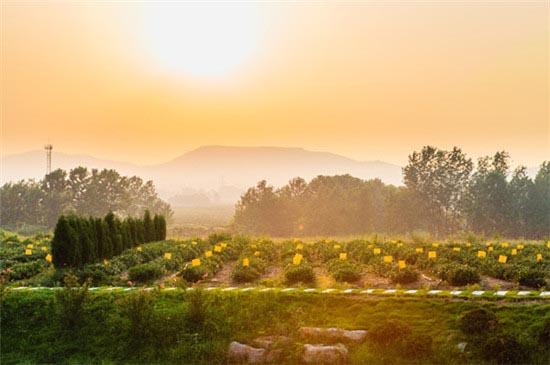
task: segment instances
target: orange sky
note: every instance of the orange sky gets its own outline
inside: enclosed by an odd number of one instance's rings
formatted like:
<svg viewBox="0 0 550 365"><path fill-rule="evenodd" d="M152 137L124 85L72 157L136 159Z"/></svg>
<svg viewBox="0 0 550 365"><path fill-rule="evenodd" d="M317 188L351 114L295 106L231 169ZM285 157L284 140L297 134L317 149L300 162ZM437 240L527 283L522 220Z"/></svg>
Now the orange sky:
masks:
<svg viewBox="0 0 550 365"><path fill-rule="evenodd" d="M550 158L549 83L549 2L387 2L235 4L153 3L2 1L2 154L9 154L40 148L49 139L56 150L144 164L165 161L203 144L292 146L338 153L361 160L377 159L404 165L408 154L428 143L445 149L457 144L473 158L506 148L516 162L532 166Z"/></svg>

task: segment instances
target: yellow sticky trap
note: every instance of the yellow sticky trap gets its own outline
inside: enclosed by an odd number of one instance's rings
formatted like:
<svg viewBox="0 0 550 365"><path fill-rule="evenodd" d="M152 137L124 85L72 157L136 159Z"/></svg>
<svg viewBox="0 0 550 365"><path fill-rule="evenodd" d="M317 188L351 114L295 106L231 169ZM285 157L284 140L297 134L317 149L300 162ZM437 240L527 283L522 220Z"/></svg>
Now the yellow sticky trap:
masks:
<svg viewBox="0 0 550 365"><path fill-rule="evenodd" d="M501 242L501 247L504 248L509 247L509 244L507 242L503 242L502 244Z"/></svg>
<svg viewBox="0 0 550 365"><path fill-rule="evenodd" d="M294 238L293 241L294 243L298 243L300 240L298 238Z"/></svg>
<svg viewBox="0 0 550 365"><path fill-rule="evenodd" d="M142 252L142 248L143 247L139 246L137 248L136 246L136 250L139 252Z"/></svg>
<svg viewBox="0 0 550 365"><path fill-rule="evenodd" d="M402 269L406 268L406 262L403 260L399 260L398 263L398 268L401 269Z"/></svg>
<svg viewBox="0 0 550 365"><path fill-rule="evenodd" d="M325 241L326 244L329 244L331 241L327 239Z"/></svg>
<svg viewBox="0 0 550 365"><path fill-rule="evenodd" d="M25 254L26 255L32 255L32 250L28 249L26 249Z"/></svg>
<svg viewBox="0 0 550 365"><path fill-rule="evenodd" d="M424 251L424 249L422 248L416 248L415 251L417 253L423 253Z"/></svg>
<svg viewBox="0 0 550 365"><path fill-rule="evenodd" d="M244 258L243 261L243 266L245 267L249 266L249 260L248 258Z"/></svg>
<svg viewBox="0 0 550 365"><path fill-rule="evenodd" d="M370 244L366 247L371 248L373 248L373 246L374 245Z"/></svg>
<svg viewBox="0 0 550 365"><path fill-rule="evenodd" d="M546 248L550 248L550 241L548 241L546 246L548 247Z"/></svg>
<svg viewBox="0 0 550 365"><path fill-rule="evenodd" d="M45 261L52 262L52 256L51 254L47 254L45 258L47 260Z"/></svg>
<svg viewBox="0 0 550 365"><path fill-rule="evenodd" d="M43 246L41 246L41 250L43 251L47 251L47 247Z"/></svg>
<svg viewBox="0 0 550 365"><path fill-rule="evenodd" d="M439 247L439 243L432 243L432 246L435 247Z"/></svg>
<svg viewBox="0 0 550 365"><path fill-rule="evenodd" d="M214 251L220 253L222 251L222 247L220 246L215 246L214 249Z"/></svg>
<svg viewBox="0 0 550 365"><path fill-rule="evenodd" d="M498 262L502 263L506 263L507 261L507 256L501 255L499 255Z"/></svg>
<svg viewBox="0 0 550 365"><path fill-rule="evenodd" d="M256 249L257 247L257 245L255 244L253 244L249 247Z"/></svg>
<svg viewBox="0 0 550 365"><path fill-rule="evenodd" d="M373 251L374 254L377 255L381 253L381 249L379 248L374 248Z"/></svg>
<svg viewBox="0 0 550 365"><path fill-rule="evenodd" d="M536 256L537 261L541 261L542 259L542 254L540 253L539 252Z"/></svg>
<svg viewBox="0 0 550 365"><path fill-rule="evenodd" d="M33 249L34 248L33 244L27 244L26 248L27 247L29 249Z"/></svg>
<svg viewBox="0 0 550 365"><path fill-rule="evenodd" d="M478 251L477 257L481 258L485 258L486 256L486 252L484 251Z"/></svg>
<svg viewBox="0 0 550 365"><path fill-rule="evenodd" d="M398 242L395 240L391 240L391 243L395 244Z"/></svg>
<svg viewBox="0 0 550 365"><path fill-rule="evenodd" d="M221 247L224 248L226 248L227 247L227 243L221 243Z"/></svg>
<svg viewBox="0 0 550 365"><path fill-rule="evenodd" d="M471 247L471 243L469 242L467 242L466 245L466 247Z"/></svg>
<svg viewBox="0 0 550 365"><path fill-rule="evenodd" d="M428 254L428 258L431 259L435 259L436 257L436 251L429 251Z"/></svg>
<svg viewBox="0 0 550 365"><path fill-rule="evenodd" d="M460 247L453 247L453 251L458 252L461 250Z"/></svg>
<svg viewBox="0 0 550 365"><path fill-rule="evenodd" d="M516 248L520 250L524 249L524 245L523 244L519 244L515 247L518 247Z"/></svg>
<svg viewBox="0 0 550 365"><path fill-rule="evenodd" d="M347 253L340 253L339 255L339 259L342 260L346 260L347 258Z"/></svg>
<svg viewBox="0 0 550 365"><path fill-rule="evenodd" d="M200 259L196 258L198 259L193 259L192 261L192 265L193 267L198 266L202 265L201 264L201 263Z"/></svg>
<svg viewBox="0 0 550 365"><path fill-rule="evenodd" d="M254 254L254 256L260 256L260 252L259 251L255 251Z"/></svg>
<svg viewBox="0 0 550 365"><path fill-rule="evenodd" d="M300 254L295 254L295 256L293 258L293 264L295 265L299 265L301 263L303 256Z"/></svg>
<svg viewBox="0 0 550 365"><path fill-rule="evenodd" d="M296 248L298 250L302 250L304 248L303 243L302 245L301 243L297 245Z"/></svg>
<svg viewBox="0 0 550 365"><path fill-rule="evenodd" d="M391 256L384 256L383 259L383 261L387 263L391 263L393 261L393 257Z"/></svg>
<svg viewBox="0 0 550 365"><path fill-rule="evenodd" d="M197 242L196 241L192 241L191 244L193 245L197 245Z"/></svg>
<svg viewBox="0 0 550 365"><path fill-rule="evenodd" d="M488 247L492 245L492 242L487 242L486 245Z"/></svg>
<svg viewBox="0 0 550 365"><path fill-rule="evenodd" d="M164 258L170 260L172 256L171 253L165 253L164 256Z"/></svg>
<svg viewBox="0 0 550 365"><path fill-rule="evenodd" d="M109 263L108 260L104 259L103 262L103 263L106 267Z"/></svg>
<svg viewBox="0 0 550 365"><path fill-rule="evenodd" d="M403 243L397 243L397 247L402 247L403 245Z"/></svg>
<svg viewBox="0 0 550 365"><path fill-rule="evenodd" d="M342 247L338 244L336 244L332 247L336 250L337 250L341 248Z"/></svg>
<svg viewBox="0 0 550 365"><path fill-rule="evenodd" d="M492 252L494 249L494 247L490 246L492 247L488 247L488 251Z"/></svg>
<svg viewBox="0 0 550 365"><path fill-rule="evenodd" d="M212 257L213 254L211 250L207 251L205 253L206 258L207 257Z"/></svg>
<svg viewBox="0 0 550 365"><path fill-rule="evenodd" d="M511 251L511 255L517 255L517 249L512 249Z"/></svg>

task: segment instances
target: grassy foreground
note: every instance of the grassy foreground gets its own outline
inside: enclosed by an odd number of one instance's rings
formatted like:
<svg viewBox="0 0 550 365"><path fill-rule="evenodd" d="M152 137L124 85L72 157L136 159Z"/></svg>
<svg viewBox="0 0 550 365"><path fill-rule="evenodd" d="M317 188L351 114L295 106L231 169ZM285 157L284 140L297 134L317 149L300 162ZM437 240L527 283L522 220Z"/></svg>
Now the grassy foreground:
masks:
<svg viewBox="0 0 550 365"><path fill-rule="evenodd" d="M246 292L193 290L108 292L95 292L76 287L57 291L4 291L2 295L1 328L1 364L28 363L159 363L200 364L225 363L229 343L234 340L246 343L261 335L284 335L292 337L294 345L286 349L286 363L298 363L302 346L308 340L297 337L300 326L339 327L349 329L364 329L368 331L367 341L350 348L350 362L357 364L427 363L448 364L512 363L546 364L550 358L550 304L525 301L512 303L440 299L394 298L368 298L356 296L325 296L303 293ZM462 342L468 342L464 353L456 346Z"/></svg>

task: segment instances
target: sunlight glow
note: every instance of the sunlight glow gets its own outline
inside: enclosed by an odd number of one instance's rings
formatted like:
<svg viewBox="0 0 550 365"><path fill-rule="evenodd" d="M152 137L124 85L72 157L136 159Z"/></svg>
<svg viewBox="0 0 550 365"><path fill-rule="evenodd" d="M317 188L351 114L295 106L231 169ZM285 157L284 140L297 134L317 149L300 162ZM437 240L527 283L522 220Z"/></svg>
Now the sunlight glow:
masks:
<svg viewBox="0 0 550 365"><path fill-rule="evenodd" d="M144 15L143 34L146 51L151 57L154 62L167 71L192 76L207 78L217 78L226 76L245 64L258 49L262 34L262 21L258 11L254 6L234 4L223 6L211 4L164 4L146 8Z"/></svg>

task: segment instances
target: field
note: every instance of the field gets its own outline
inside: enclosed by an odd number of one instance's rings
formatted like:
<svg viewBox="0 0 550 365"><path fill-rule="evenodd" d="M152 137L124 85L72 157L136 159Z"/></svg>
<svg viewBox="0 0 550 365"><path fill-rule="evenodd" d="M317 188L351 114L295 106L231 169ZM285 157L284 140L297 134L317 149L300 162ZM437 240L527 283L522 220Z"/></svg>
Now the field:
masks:
<svg viewBox="0 0 550 365"><path fill-rule="evenodd" d="M129 363L222 363L230 360L229 344L233 341L254 345L259 337L274 336L283 339L275 363L300 363L305 343L344 344L348 352L347 361L353 363L449 363L453 364L504 363L546 363L550 355L550 293L546 291L550 270L550 247L543 241L442 242L382 239L376 236L359 239L276 240L216 233L205 239L170 240L150 243L126 251L112 259L72 270L75 277L67 275L67 270L54 269L49 260L51 237L39 235L27 239L2 231L0 250L2 258L2 363ZM331 327L367 331L367 337L360 343L303 336L302 327Z"/></svg>

